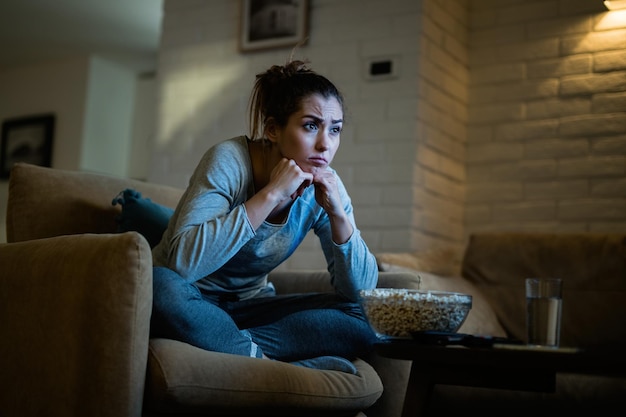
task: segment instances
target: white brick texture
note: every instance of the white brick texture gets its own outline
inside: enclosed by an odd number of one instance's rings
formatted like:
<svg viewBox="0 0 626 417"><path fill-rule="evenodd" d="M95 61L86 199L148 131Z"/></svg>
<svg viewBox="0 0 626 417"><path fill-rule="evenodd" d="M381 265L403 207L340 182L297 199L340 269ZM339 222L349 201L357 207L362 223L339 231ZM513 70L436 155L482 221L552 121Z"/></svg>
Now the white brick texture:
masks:
<svg viewBox="0 0 626 417"><path fill-rule="evenodd" d="M556 231L623 231L626 220L626 45L626 12L607 12L600 2L535 0L531 2L476 0L470 2L470 115L466 165L468 173L465 233L481 230Z"/></svg>

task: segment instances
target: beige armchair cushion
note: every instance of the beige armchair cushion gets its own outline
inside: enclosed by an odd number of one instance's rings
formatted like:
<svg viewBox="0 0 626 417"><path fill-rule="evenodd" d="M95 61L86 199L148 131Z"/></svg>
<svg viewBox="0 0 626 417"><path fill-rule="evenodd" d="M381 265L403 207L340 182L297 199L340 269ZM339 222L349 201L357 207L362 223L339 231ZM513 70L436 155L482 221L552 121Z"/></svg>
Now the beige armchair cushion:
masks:
<svg viewBox="0 0 626 417"><path fill-rule="evenodd" d="M381 395L383 388L379 377L370 365L359 359L353 362L358 371L357 375L336 371L323 371L296 366L288 363L240 356L203 350L184 343L167 339L152 339L150 343L149 363L146 393L146 406L151 410L157 410L161 413L176 412L180 414L197 412L210 409L212 416L253 415L291 416L297 408L298 416L319 415L322 410L326 416L351 416L374 403Z"/></svg>
<svg viewBox="0 0 626 417"><path fill-rule="evenodd" d="M223 353L206 351L181 342L165 339L151 339L150 344L146 397L146 406L151 412L189 414L210 408L213 416L253 415L258 416L293 416L294 409L298 409L298 416L319 416L321 411L328 416L352 416L359 410L368 408L383 395L383 382L375 369L361 358L353 361L358 371L357 375L334 371L323 371L305 368L282 362L237 356ZM268 278L275 286L278 293L294 293L328 291L332 290L328 271L273 271ZM407 274L388 274L398 280L407 279Z"/></svg>

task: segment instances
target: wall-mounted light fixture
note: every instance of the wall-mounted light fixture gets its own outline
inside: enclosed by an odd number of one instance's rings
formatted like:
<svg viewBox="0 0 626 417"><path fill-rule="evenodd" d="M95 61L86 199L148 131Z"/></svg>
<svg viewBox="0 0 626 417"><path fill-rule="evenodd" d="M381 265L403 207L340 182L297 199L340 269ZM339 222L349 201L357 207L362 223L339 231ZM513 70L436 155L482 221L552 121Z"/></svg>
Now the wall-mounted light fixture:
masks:
<svg viewBox="0 0 626 417"><path fill-rule="evenodd" d="M604 0L604 4L608 10L615 10L626 9L626 0Z"/></svg>

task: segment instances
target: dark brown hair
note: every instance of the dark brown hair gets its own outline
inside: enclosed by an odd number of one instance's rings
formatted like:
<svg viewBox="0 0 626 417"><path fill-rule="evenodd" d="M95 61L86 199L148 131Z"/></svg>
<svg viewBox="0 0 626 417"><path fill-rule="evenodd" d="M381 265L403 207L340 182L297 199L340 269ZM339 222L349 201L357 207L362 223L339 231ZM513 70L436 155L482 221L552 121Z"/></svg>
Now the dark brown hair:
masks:
<svg viewBox="0 0 626 417"><path fill-rule="evenodd" d="M306 62L298 60L293 60L284 65L274 65L266 71L256 75L256 79L249 102L250 140L262 139L266 122L271 118L281 127L285 126L290 116L301 108L302 101L311 95L318 94L325 98L335 97L344 111L344 98L334 84L324 76L320 75L309 68Z"/></svg>

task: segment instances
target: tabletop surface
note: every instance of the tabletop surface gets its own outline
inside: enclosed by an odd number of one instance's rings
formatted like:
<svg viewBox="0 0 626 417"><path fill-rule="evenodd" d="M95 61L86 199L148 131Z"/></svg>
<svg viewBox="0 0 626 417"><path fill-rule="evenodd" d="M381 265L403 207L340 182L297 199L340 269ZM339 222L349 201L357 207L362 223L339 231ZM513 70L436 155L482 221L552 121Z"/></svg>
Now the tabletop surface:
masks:
<svg viewBox="0 0 626 417"><path fill-rule="evenodd" d="M584 349L567 347L553 348L534 347L518 343L497 343L474 346L428 344L411 338L403 339L387 339L381 338L375 345L375 349L380 356L422 362L431 366L437 365L442 366L501 367L526 369L530 368L560 372L569 372L608 375L626 376L626 359L623 349Z"/></svg>

